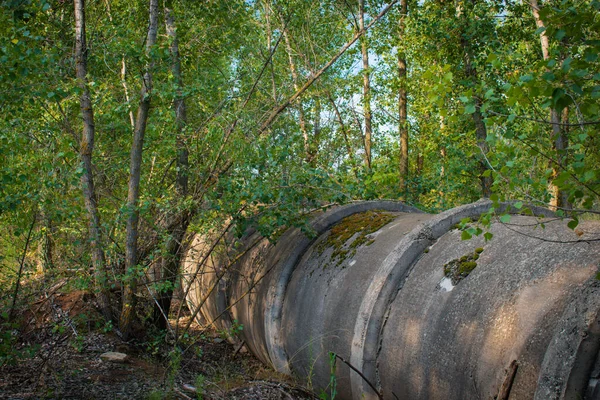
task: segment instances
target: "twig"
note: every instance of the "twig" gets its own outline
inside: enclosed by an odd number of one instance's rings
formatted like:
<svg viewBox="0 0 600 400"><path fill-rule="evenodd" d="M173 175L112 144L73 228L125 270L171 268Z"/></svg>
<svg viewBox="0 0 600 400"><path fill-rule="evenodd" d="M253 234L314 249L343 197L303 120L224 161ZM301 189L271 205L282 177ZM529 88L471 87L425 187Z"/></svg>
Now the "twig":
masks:
<svg viewBox="0 0 600 400"><path fill-rule="evenodd" d="M571 126L580 127L588 125L599 125L600 121L581 121L577 123L573 123L555 122L530 117L522 116L515 116L516 118L534 122L542 123L550 125ZM505 117L509 117L509 115L493 111L494 110L488 110L487 112L493 115Z"/></svg>
<svg viewBox="0 0 600 400"><path fill-rule="evenodd" d="M509 224L504 223L501 221L499 221L503 226L509 230L527 237L539 240L544 242L555 243L565 244L586 243L600 241L600 238L585 239L573 240L557 240L549 239L532 235L510 227Z"/></svg>
<svg viewBox="0 0 600 400"><path fill-rule="evenodd" d="M516 374L518 367L516 360L513 360L508 368L506 377L502 385L499 390L498 396L496 398L499 400L508 400Z"/></svg>
<svg viewBox="0 0 600 400"><path fill-rule="evenodd" d="M15 285L15 289L13 295L13 297L8 319L11 321L13 320L16 303L17 298L20 287L20 283L24 266L24 263L31 238L32 232L34 227L37 220L37 212L35 212L29 229L25 245L23 251L22 255Z"/></svg>
<svg viewBox="0 0 600 400"><path fill-rule="evenodd" d="M243 339L240 344L239 344L232 357L234 359L241 350L245 344L246 343Z"/></svg>
<svg viewBox="0 0 600 400"><path fill-rule="evenodd" d="M147 283L145 283L145 285L149 293L156 305L160 311L166 322L167 327L172 336L175 337L175 333L173 331L170 323L169 322L168 317L165 313L165 312L161 306L158 302L156 298L152 293Z"/></svg>
<svg viewBox="0 0 600 400"><path fill-rule="evenodd" d="M193 398L189 396L188 396L176 388L174 388L173 391L183 398L187 400L193 400Z"/></svg>
<svg viewBox="0 0 600 400"><path fill-rule="evenodd" d="M383 400L383 396L367 378L364 374L351 364L343 358L337 354L333 353L337 359L341 360L344 363L361 377L377 395L378 399Z"/></svg>

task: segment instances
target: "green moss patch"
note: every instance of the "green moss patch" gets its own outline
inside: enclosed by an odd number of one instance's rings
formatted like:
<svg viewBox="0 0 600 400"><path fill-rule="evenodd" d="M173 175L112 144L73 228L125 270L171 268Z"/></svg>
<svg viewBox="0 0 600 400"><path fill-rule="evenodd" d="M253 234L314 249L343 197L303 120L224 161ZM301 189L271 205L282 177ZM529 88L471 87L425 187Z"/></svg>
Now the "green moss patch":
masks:
<svg viewBox="0 0 600 400"><path fill-rule="evenodd" d="M463 279L467 277L477 266L477 261L480 255L484 250L484 249L480 247L475 249L472 253L465 255L459 258L453 260L444 265L444 273L447 278L451 279L453 285L457 284Z"/></svg>
<svg viewBox="0 0 600 400"><path fill-rule="evenodd" d="M317 248L319 255L321 255L329 248L333 249L329 262L325 264L323 268L327 268L330 265L340 266L344 260L353 257L356 253L356 249L363 245L370 246L376 240L368 235L377 231L395 219L397 215L379 210L372 210L351 215L343 219L331 229L327 237L321 241Z"/></svg>

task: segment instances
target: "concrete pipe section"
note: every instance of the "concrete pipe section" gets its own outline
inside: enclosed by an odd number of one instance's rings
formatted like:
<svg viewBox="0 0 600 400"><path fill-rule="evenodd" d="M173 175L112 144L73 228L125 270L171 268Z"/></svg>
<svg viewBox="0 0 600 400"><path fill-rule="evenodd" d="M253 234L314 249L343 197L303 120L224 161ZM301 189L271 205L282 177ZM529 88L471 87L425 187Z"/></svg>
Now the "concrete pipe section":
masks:
<svg viewBox="0 0 600 400"><path fill-rule="evenodd" d="M185 258L186 284L193 283L187 300L193 309L201 304L200 314L205 322L213 322L217 328L236 334L258 358L281 372L298 376L318 391L328 390L333 370L339 399L545 399L600 399L600 281L596 278L600 265L600 222L582 221L575 232L545 210L534 209L536 216L512 215L509 223L495 222L491 225L492 240L486 242L480 235L464 242L456 224L469 217L475 221L492 206L489 201L481 201L432 216L397 202L374 201L354 203L334 208L313 217L310 223L314 234L307 236L297 228L286 231L274 246L254 232L236 241L222 239L216 247L204 237L196 237Z"/></svg>

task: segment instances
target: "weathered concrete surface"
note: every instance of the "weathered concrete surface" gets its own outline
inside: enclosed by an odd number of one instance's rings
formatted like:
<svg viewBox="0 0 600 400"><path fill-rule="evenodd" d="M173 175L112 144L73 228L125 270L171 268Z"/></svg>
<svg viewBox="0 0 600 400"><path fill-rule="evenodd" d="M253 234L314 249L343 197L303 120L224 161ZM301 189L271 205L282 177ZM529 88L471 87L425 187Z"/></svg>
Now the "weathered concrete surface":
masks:
<svg viewBox="0 0 600 400"><path fill-rule="evenodd" d="M600 285L595 277L600 265L599 223L583 223L581 238L565 226L567 222L545 218L545 229L540 228L541 219L514 215L510 224L492 223L493 240L485 243L479 238L463 242L454 225L467 216L475 218L490 208L490 202L482 201L432 216L394 202L362 202L339 207L315 216L311 224L318 236L311 238L292 228L273 246L256 234L246 236L237 246L227 245L204 265L188 300L193 305L207 298L202 311L204 318L226 329L234 319L243 325L242 338L253 353L282 372L296 374L309 380L316 389L328 386L331 368L329 352L337 353L362 372L388 399L444 399L495 398L503 385L509 388L509 399L596 398L594 383L600 372L598 349L600 345ZM339 398L376 398L374 393L360 376L338 360L336 372ZM454 286L444 275L446 265L474 266L460 259L477 262L473 270ZM199 238L186 257L186 271L193 271L206 248ZM228 268L236 254L242 254Z"/></svg>

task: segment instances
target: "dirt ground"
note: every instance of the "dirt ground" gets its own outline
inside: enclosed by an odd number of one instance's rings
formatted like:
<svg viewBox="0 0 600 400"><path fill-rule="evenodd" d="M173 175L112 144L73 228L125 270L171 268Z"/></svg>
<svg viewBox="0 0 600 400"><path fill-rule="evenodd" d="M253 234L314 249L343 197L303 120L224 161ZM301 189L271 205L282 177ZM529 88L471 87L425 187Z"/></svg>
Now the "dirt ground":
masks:
<svg viewBox="0 0 600 400"><path fill-rule="evenodd" d="M84 292L76 291L66 294L55 294L40 299L21 311L20 322L10 333L14 350L21 356L8 360L0 360L0 399L246 399L315 399L314 395L300 385L266 367L238 345L232 345L213 331L206 331L194 324L188 338L176 348L155 335L125 343L107 325L99 326L100 319L92 305L91 296ZM101 360L99 355L111 351L128 354L125 364ZM31 349L31 356L22 356L27 349ZM0 340L6 341L6 330Z"/></svg>

